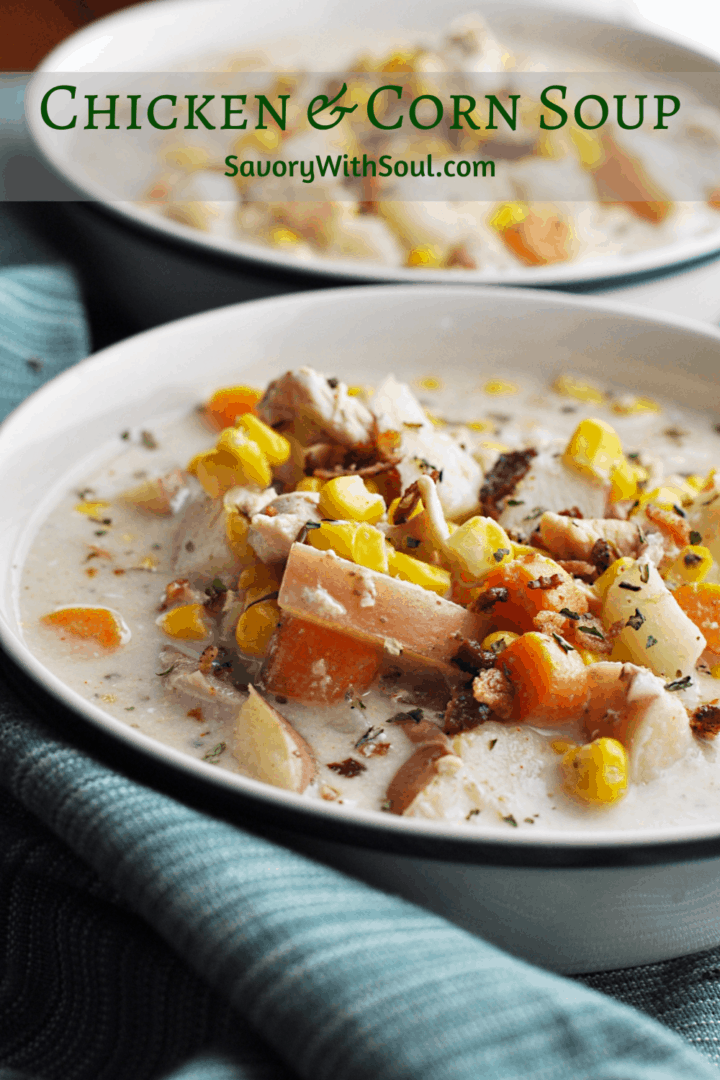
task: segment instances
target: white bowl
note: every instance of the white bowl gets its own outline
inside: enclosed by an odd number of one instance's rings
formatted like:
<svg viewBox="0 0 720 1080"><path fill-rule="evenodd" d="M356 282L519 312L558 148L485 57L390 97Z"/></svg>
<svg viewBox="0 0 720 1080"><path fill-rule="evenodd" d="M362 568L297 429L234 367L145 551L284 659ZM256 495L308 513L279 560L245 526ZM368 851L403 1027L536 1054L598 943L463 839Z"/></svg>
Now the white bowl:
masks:
<svg viewBox="0 0 720 1080"><path fill-rule="evenodd" d="M650 831L619 832L486 831L348 809L314 801L219 770L142 735L70 689L36 659L25 644L18 611L19 577L28 544L50 504L81 477L111 433L148 424L161 413L192 409L213 387L244 379L261 385L288 367L307 363L352 381L375 381L389 369L406 378L442 367L476 383L478 363L492 364L505 374L528 371L543 378L565 369L603 375L640 393L662 394L688 406L720 412L720 332L680 319L666 320L588 300L532 291L420 286L332 290L243 304L188 318L127 340L88 359L36 392L0 426L0 504L4 507L0 546L0 639L6 651L28 676L119 750L131 748L144 764L146 776L160 782L169 770L186 788L206 793L209 807L220 795L239 821L265 821L284 841L436 911L525 958L568 973L615 968L674 957L720 944L720 822Z"/></svg>
<svg viewBox="0 0 720 1080"><path fill-rule="evenodd" d="M39 83L28 92L27 111L32 136L45 158L87 205L67 203L62 211L72 219L66 237L87 269L87 282L113 294L116 307L134 326L145 326L237 300L342 282L393 281L538 286L588 290L635 283L657 274L675 273L720 252L720 227L704 236L681 239L669 246L587 263L575 262L536 268L517 267L506 272L415 270L316 257L300 265L291 255L244 240L210 235L172 221L131 202L119 202L107 186L91 177L74 149L67 132L54 131L39 119ZM291 8L282 0L251 6L236 0L159 0L130 8L93 23L64 41L40 64L39 73L104 72L171 72L196 57L221 56L295 35L319 43L336 35L362 40L372 29L383 34L438 33L453 18L473 7L469 0L447 0L440 10L434 0L367 0L359 8L328 0L307 0ZM615 24L578 11L556 10L525 0L487 0L481 9L501 41L505 35L522 43L548 43L586 55L593 62L652 72L692 73L686 80L718 104L719 59L665 39L650 29Z"/></svg>

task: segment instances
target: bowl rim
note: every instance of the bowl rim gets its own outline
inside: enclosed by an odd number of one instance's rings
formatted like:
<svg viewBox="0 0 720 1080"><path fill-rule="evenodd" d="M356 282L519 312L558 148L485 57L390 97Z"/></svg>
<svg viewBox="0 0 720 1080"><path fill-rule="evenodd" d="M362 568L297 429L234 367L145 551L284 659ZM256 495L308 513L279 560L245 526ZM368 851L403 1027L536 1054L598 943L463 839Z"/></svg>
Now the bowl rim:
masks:
<svg viewBox="0 0 720 1080"><path fill-rule="evenodd" d="M570 867L651 864L720 857L720 821L708 826L689 825L657 830L598 831L592 832L539 830L531 837L523 831L506 833L500 829L475 833L464 826L334 806L217 769L130 728L72 690L38 660L6 620L0 608L0 645L20 669L71 712L149 758L225 795L238 805L262 811L293 831L321 833L329 839L402 854L471 863ZM228 324L237 316L264 319L274 310L291 314L297 310L356 301L371 303L374 296L405 300L423 306L446 295L445 289L426 285L400 286L379 285L321 290L236 304L187 317L132 336L82 360L29 395L0 425L0 469L16 432L31 423L66 385L91 368L93 375L102 377L104 370L123 366L127 355L153 347L156 355L171 354L168 344L183 337L190 324L202 330L215 322ZM531 304L624 317L654 328L675 329L713 344L720 359L720 330L680 315L657 315L639 306L552 292L536 293L521 289L501 289L500 294L514 305ZM476 307L479 298L496 303L499 289L474 287L456 290L452 298Z"/></svg>
<svg viewBox="0 0 720 1080"><path fill-rule="evenodd" d="M178 243L195 254L213 255L244 264L253 263L263 270L319 277L325 281L449 284L462 284L581 289L623 287L678 272L693 264L720 256L720 220L717 229L703 237L682 239L670 245L578 263L572 262L542 267L518 267L499 274L493 272L392 267L346 259L313 258L304 262L287 253L239 238L211 235L181 224L130 201L118 199L100 183L85 175L78 161L58 151L52 140L50 131L40 123L35 105L39 90L38 80L32 77L26 94L26 116L32 140L54 172L86 201L96 205L125 224L133 225L158 242ZM37 77L59 71L68 57L103 31L113 31L161 16L163 11L202 8L206 0L146 0L113 13L82 27L56 46L34 70ZM667 35L646 19L631 24L600 19L599 14L509 0L518 9L535 11L645 38L659 48L670 45L709 70L720 72L720 55L704 49L699 43ZM216 5L233 4L234 0L209 0Z"/></svg>

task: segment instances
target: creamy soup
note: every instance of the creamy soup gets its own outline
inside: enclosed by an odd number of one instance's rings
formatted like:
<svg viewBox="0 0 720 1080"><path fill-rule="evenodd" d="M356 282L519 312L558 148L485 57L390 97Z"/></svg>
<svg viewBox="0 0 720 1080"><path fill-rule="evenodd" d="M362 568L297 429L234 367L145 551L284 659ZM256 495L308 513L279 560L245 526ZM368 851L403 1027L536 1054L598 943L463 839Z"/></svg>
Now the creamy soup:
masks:
<svg viewBox="0 0 720 1080"><path fill-rule="evenodd" d="M715 477L720 440L713 418L564 375L552 385L497 376L460 390L432 374L405 385L390 376L377 387L355 386L306 368L288 372L262 392L246 387L224 388L190 416L159 419L149 430L121 432L98 453L100 464L80 490L68 490L40 526L25 563L20 600L23 634L37 658L89 701L147 735L212 765L335 804L483 827L630 828L720 819L720 770L715 743L720 716L720 486Z"/></svg>
<svg viewBox="0 0 720 1080"><path fill-rule="evenodd" d="M279 110L280 94L290 95L284 131L272 123L230 135L223 130L183 132L154 133L144 149L158 166L139 186L136 160L124 182L129 196L176 222L218 236L248 240L300 260L352 260L392 268L475 270L502 277L525 267L601 262L717 231L720 202L720 113L687 86L636 71L609 70L597 60L539 42L533 50L514 41L500 41L478 16L468 14L434 37L408 34L401 40L369 34L354 44L325 42L312 52L298 42L280 42L249 54L206 62L208 72L268 73L264 80L244 89L262 91ZM568 102L592 94L603 96L615 110L601 128L598 101L586 101L583 126L572 119L558 130L549 130L559 119L540 99L547 82L569 84ZM459 127L449 106L435 125L433 115L416 114L426 129L411 126L407 113L412 99L427 94L447 104L453 94L468 94L482 105ZM303 110L316 93L332 98L345 83L344 103L355 103L361 110L332 130L313 130ZM371 91L395 78L403 85L402 101L383 93L377 104L380 122L394 130L380 130L362 113ZM657 94L676 94L682 109L662 127L648 119ZM484 97L494 93L514 123L489 116ZM639 130L626 130L640 119L636 95L645 95L645 118ZM416 176L399 172L398 160L413 162ZM626 112L618 118L614 98L624 93ZM461 159L473 181L457 181ZM88 160L88 169L103 175L103 162ZM376 164L345 168L340 159ZM508 94L521 96L515 115ZM120 159L112 165L120 177L125 167ZM323 167L326 161L341 162L340 170ZM494 163L479 173L477 162ZM331 76L311 75L312 71L336 72Z"/></svg>

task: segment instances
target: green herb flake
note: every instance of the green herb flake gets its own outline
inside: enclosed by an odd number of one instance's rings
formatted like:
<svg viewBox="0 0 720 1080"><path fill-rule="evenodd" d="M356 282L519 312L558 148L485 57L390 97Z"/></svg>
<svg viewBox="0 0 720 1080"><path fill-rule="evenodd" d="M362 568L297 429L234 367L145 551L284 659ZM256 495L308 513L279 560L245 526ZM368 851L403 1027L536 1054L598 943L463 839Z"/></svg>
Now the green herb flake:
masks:
<svg viewBox="0 0 720 1080"><path fill-rule="evenodd" d="M158 445L157 441L151 432L143 430L140 434L140 439L142 446L150 450L158 449Z"/></svg>
<svg viewBox="0 0 720 1080"><path fill-rule="evenodd" d="M694 546L701 545L702 543L702 536L697 530L692 530L690 533L690 544Z"/></svg>
<svg viewBox="0 0 720 1080"><path fill-rule="evenodd" d="M497 563L501 562L505 556L510 554L510 549L500 548L493 553L493 557Z"/></svg>
<svg viewBox="0 0 720 1080"><path fill-rule="evenodd" d="M648 583L649 579L649 574L650 568L649 563L644 563L640 568L640 578L643 583Z"/></svg>
<svg viewBox="0 0 720 1080"><path fill-rule="evenodd" d="M558 645L562 648L565 653L569 653L571 651L575 651L573 646L568 643L562 636L554 632L553 631L552 636Z"/></svg>
<svg viewBox="0 0 720 1080"><path fill-rule="evenodd" d="M658 640L653 635L649 635L646 644L646 648L650 648L657 644Z"/></svg>
<svg viewBox="0 0 720 1080"><path fill-rule="evenodd" d="M578 627L578 631L587 634L604 641L605 640L604 636L597 628L590 626L589 627L583 626Z"/></svg>
<svg viewBox="0 0 720 1080"><path fill-rule="evenodd" d="M632 628L633 630L638 631L645 622L645 618L636 607L634 615L629 618L626 625Z"/></svg>
<svg viewBox="0 0 720 1080"><path fill-rule="evenodd" d="M560 609L560 613L566 617L574 621L579 621L581 617L579 613L573 611L567 608Z"/></svg>
<svg viewBox="0 0 720 1080"><path fill-rule="evenodd" d="M512 814L502 817L503 821L513 827L517 828L518 824L514 816Z"/></svg>
<svg viewBox="0 0 720 1080"><path fill-rule="evenodd" d="M226 749L226 742L220 742L210 750L203 756L203 760L207 761L211 764L216 764L218 759Z"/></svg>
<svg viewBox="0 0 720 1080"><path fill-rule="evenodd" d="M155 673L157 677L163 677L168 675L174 670L177 665L177 661L172 664L165 670L159 673Z"/></svg>
<svg viewBox="0 0 720 1080"><path fill-rule="evenodd" d="M472 818L479 815L481 811L476 808L472 808L468 813L465 820L468 821Z"/></svg>
<svg viewBox="0 0 720 1080"><path fill-rule="evenodd" d="M524 500L508 499L506 503L507 506L515 506L524 505Z"/></svg>
<svg viewBox="0 0 720 1080"><path fill-rule="evenodd" d="M488 748L491 752L493 750L497 742L497 738L495 738L489 741Z"/></svg>
<svg viewBox="0 0 720 1080"><path fill-rule="evenodd" d="M689 675L682 678L674 680L664 685L664 689L667 691L674 692L686 689L691 685L691 676Z"/></svg>
<svg viewBox="0 0 720 1080"><path fill-rule="evenodd" d="M135 706L129 706L131 707L126 707L124 711L135 711Z"/></svg>

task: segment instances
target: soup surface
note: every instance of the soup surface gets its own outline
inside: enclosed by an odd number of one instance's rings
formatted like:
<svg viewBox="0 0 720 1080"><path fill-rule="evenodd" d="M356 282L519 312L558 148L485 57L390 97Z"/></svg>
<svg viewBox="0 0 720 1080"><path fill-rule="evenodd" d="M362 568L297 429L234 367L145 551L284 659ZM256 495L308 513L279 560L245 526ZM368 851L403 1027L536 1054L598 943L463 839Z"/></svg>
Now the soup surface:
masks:
<svg viewBox="0 0 720 1080"><path fill-rule="evenodd" d="M500 377L456 388L432 373L406 385L390 376L378 387L352 386L304 367L284 374L263 392L247 387L224 388L190 416L157 419L151 430L119 432L97 455L100 463L81 490L67 490L38 530L25 564L20 597L23 632L33 652L75 690L133 728L216 766L340 805L459 822L472 827L631 828L720 819L720 768L714 739L720 727L720 486L714 477L720 438L712 418L563 375L550 386Z"/></svg>
<svg viewBox="0 0 720 1080"><path fill-rule="evenodd" d="M542 42L501 41L479 16L468 14L437 34L365 35L365 41L279 41L246 54L205 60L210 92L221 93L222 71L247 81L248 102L260 91L280 110L281 95L288 95L284 128L271 122L258 131L252 118L243 132L183 130L140 132L134 142L154 165L139 171L136 156L112 161L113 181L130 198L180 224L217 236L248 240L300 260L353 261L390 268L474 270L502 278L520 269L605 261L716 232L720 202L720 112L684 84L638 71L611 70L598 60ZM359 109L330 130L312 129L304 107L317 93L333 99L345 84L342 101ZM568 102L589 95L579 124L573 115L562 128L539 96L547 84L568 83ZM683 104L664 129L649 116L657 94L675 95ZM428 103L432 97L448 106L453 94L478 103L463 120L446 106L439 120ZM377 100L379 129L364 112L371 91L389 83L402 89L397 99L385 91ZM90 173L107 180L107 161L83 150ZM600 128L598 94L616 110ZM409 124L409 103L424 96L416 116L421 127ZM489 116L488 93L506 111ZM622 114L614 107L617 94L625 95Z"/></svg>

